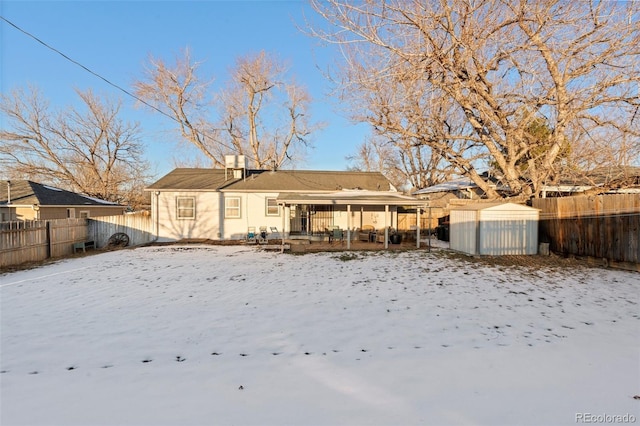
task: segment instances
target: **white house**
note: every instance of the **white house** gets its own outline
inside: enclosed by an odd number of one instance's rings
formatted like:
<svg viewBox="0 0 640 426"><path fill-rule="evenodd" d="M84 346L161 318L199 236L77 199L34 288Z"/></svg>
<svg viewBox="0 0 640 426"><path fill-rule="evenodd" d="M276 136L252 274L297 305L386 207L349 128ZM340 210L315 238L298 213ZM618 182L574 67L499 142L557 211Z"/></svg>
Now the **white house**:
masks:
<svg viewBox="0 0 640 426"><path fill-rule="evenodd" d="M155 233L160 241L175 241L183 239L236 240L246 238L249 228L266 228L270 234L277 229L278 236L306 235L310 236L324 234L328 228L337 227L351 232L366 225L375 229L386 229L397 226L397 206L422 206L425 202L401 195L380 172L271 170L253 170L245 168L243 156L228 156L226 169L177 168L147 188L152 194L151 204Z"/></svg>

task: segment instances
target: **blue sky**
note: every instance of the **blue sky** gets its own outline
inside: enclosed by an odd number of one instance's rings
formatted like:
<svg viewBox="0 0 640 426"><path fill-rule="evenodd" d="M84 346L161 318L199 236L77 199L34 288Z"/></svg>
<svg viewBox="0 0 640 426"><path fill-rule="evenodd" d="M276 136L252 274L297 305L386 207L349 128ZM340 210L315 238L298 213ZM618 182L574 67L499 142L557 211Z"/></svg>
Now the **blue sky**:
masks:
<svg viewBox="0 0 640 426"><path fill-rule="evenodd" d="M86 67L124 89L132 91L132 82L143 75L144 65L150 54L171 63L181 48L190 47L193 58L204 62L200 69L203 76L212 76L221 84L226 80L228 71L237 57L262 50L275 54L290 65L290 73L309 90L314 100L311 111L314 120L326 123L326 127L314 135L314 150L309 152L307 162L298 166L305 169L344 170L347 166L346 156L353 153L369 132L367 125L350 123L337 108L338 103L329 94L331 86L319 70L331 65L337 54L335 47L322 45L319 40L310 37L295 27L304 25L305 18L317 19L307 2L299 0L175 1L0 1L0 15ZM98 94L119 97L123 103L123 119L140 122L147 156L158 176L170 171L183 151L176 143L178 137L170 130L176 127L169 119L146 109L134 108L135 100L4 22L0 20L0 89L3 93L29 85L35 85L55 108L81 105L74 89L91 89Z"/></svg>

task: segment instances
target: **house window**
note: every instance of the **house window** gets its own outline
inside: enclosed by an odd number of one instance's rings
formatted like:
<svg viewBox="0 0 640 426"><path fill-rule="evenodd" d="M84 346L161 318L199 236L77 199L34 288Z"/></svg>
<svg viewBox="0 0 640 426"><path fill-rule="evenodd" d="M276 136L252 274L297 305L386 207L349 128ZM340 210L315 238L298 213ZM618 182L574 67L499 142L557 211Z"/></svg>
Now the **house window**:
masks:
<svg viewBox="0 0 640 426"><path fill-rule="evenodd" d="M195 197L177 197L176 201L177 211L177 219L195 219Z"/></svg>
<svg viewBox="0 0 640 426"><path fill-rule="evenodd" d="M89 218L90 216L90 212L85 210L86 211L80 211L79 213L79 217L82 218Z"/></svg>
<svg viewBox="0 0 640 426"><path fill-rule="evenodd" d="M240 214L241 210L240 211L241 202L240 197L229 197L225 199L225 218L241 218Z"/></svg>
<svg viewBox="0 0 640 426"><path fill-rule="evenodd" d="M277 205L276 198L266 198L266 215L269 216L279 216L280 212L279 210L279 206Z"/></svg>
<svg viewBox="0 0 640 426"><path fill-rule="evenodd" d="M75 212L75 208L67 208L67 218L74 218L76 217Z"/></svg>

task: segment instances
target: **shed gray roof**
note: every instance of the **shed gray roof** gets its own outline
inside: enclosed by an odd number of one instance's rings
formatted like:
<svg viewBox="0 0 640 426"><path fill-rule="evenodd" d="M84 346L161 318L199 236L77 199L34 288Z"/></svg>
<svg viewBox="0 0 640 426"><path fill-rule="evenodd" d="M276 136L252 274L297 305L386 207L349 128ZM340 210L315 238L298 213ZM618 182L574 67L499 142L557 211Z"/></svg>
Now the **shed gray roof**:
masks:
<svg viewBox="0 0 640 426"><path fill-rule="evenodd" d="M79 205L84 206L119 207L124 207L114 203L102 200L46 185L27 180L11 180L11 185L10 189L11 195L10 205L33 205L37 204L41 206L75 206ZM0 205L8 205L8 181L0 181Z"/></svg>
<svg viewBox="0 0 640 426"><path fill-rule="evenodd" d="M356 189L378 191L388 191L394 189L386 178L380 172L326 171L309 171L287 170L270 171L258 170L248 170L246 179L231 179L225 180L225 169L211 169L177 168L145 189L150 190L172 190L176 191L201 190L217 190L251 192L320 192L335 191L343 189Z"/></svg>

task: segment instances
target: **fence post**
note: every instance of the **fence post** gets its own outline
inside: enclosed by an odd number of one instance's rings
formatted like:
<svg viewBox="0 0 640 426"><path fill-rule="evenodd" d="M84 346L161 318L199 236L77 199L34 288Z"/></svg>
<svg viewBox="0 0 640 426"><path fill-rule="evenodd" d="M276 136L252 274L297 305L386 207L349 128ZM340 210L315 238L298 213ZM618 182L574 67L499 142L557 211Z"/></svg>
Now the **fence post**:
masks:
<svg viewBox="0 0 640 426"><path fill-rule="evenodd" d="M51 243L52 245L51 236L51 232L50 221L46 221L46 246L47 248L46 253L46 257L47 259L51 257Z"/></svg>

